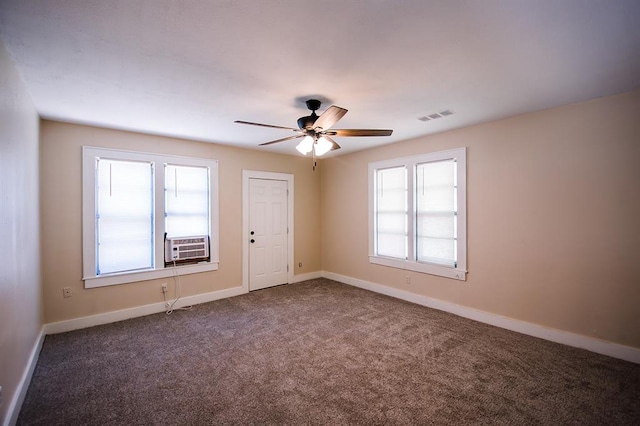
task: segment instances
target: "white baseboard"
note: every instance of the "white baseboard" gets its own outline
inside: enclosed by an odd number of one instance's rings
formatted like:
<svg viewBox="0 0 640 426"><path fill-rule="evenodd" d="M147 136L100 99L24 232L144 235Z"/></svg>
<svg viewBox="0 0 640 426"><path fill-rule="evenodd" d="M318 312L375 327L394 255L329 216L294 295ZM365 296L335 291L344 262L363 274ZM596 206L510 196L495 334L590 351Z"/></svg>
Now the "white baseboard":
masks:
<svg viewBox="0 0 640 426"><path fill-rule="evenodd" d="M141 306L89 316L77 318L58 322L45 324L44 329L44 334L53 334L75 330L124 320L162 312L166 311L164 302L160 302ZM174 308L184 306L200 304L248 293L246 289L242 287L235 287L233 288L195 295L182 297Z"/></svg>
<svg viewBox="0 0 640 426"><path fill-rule="evenodd" d="M470 308L440 300L371 282L329 272L323 271L322 276L326 278L421 305L451 313L460 316L520 333L605 355L635 363L640 364L640 349L597 339L586 336L555 329Z"/></svg>
<svg viewBox="0 0 640 426"><path fill-rule="evenodd" d="M322 278L322 272L318 271L314 272L308 273L303 274L295 275L290 283L296 283L309 280L315 279Z"/></svg>
<svg viewBox="0 0 640 426"><path fill-rule="evenodd" d="M16 390L11 400L3 426L14 426L17 422L18 417L23 403L36 366L43 343L45 334L43 326L36 340L29 356L28 361Z"/></svg>

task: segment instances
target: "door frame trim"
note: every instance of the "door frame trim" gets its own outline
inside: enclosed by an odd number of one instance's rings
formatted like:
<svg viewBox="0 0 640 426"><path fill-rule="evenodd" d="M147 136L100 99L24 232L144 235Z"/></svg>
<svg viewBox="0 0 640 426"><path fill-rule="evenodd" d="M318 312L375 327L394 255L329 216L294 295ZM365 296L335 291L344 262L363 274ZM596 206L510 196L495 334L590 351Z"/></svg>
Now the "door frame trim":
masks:
<svg viewBox="0 0 640 426"><path fill-rule="evenodd" d="M270 172L251 170L242 170L242 271L242 286L245 291L249 292L249 190L249 179L261 179L286 181L288 190L287 201L287 225L288 229L287 244L287 249L288 253L287 260L288 267L287 278L287 284L293 282L294 272L294 174Z"/></svg>

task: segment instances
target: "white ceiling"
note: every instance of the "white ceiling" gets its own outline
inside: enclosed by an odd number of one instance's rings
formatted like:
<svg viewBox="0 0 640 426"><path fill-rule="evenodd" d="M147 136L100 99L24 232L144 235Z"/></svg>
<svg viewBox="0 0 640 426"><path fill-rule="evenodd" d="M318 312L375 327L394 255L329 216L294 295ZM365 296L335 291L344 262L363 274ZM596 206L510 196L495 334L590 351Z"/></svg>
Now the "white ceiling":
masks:
<svg viewBox="0 0 640 426"><path fill-rule="evenodd" d="M333 103L350 111L335 128L392 128L394 135L380 138L336 138L343 148L338 154L514 115L640 88L640 0L438 0L71 0L1 0L0 5L0 36L23 78L39 113L45 118L255 148L259 143L291 135L287 131L234 124L235 119L295 127L297 118L308 113L303 100L313 96L325 101L322 109ZM259 149L296 155L295 140ZM455 110L455 115L424 123L416 118L446 109Z"/></svg>

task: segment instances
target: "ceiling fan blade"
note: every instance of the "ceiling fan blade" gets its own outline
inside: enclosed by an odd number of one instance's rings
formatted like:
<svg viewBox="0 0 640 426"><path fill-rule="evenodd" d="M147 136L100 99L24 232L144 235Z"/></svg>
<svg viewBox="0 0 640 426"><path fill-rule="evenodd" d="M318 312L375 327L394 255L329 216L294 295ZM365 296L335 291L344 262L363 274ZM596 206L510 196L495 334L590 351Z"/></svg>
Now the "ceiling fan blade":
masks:
<svg viewBox="0 0 640 426"><path fill-rule="evenodd" d="M323 137L333 144L332 145L331 151L336 150L341 148L341 147L335 140L330 137L326 135L323 135Z"/></svg>
<svg viewBox="0 0 640 426"><path fill-rule="evenodd" d="M331 127L346 114L348 110L343 108L332 105L323 112L314 123L313 128L314 130L318 128L325 130L329 129Z"/></svg>
<svg viewBox="0 0 640 426"><path fill-rule="evenodd" d="M279 139L272 141L267 142L259 144L259 146L263 146L277 143L286 141L288 140L300 138L306 136L303 134L299 135L297 135Z"/></svg>
<svg viewBox="0 0 640 426"><path fill-rule="evenodd" d="M393 132L393 130L385 129L337 129L327 132L333 136L352 137L363 136L390 136Z"/></svg>
<svg viewBox="0 0 640 426"><path fill-rule="evenodd" d="M235 123L257 126L272 128L291 130L298 132L301 130L290 127L287 127L274 125L264 124L252 122L237 120L236 119Z"/></svg>

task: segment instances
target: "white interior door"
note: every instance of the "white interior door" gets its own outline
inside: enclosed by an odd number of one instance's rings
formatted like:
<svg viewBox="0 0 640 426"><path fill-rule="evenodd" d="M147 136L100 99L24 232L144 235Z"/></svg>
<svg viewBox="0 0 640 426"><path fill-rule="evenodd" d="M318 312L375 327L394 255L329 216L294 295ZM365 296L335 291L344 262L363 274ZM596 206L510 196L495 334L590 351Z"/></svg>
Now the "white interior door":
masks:
<svg viewBox="0 0 640 426"><path fill-rule="evenodd" d="M281 284L287 283L287 261L288 257L287 214L287 181L250 178L249 186L249 290L256 290Z"/></svg>

